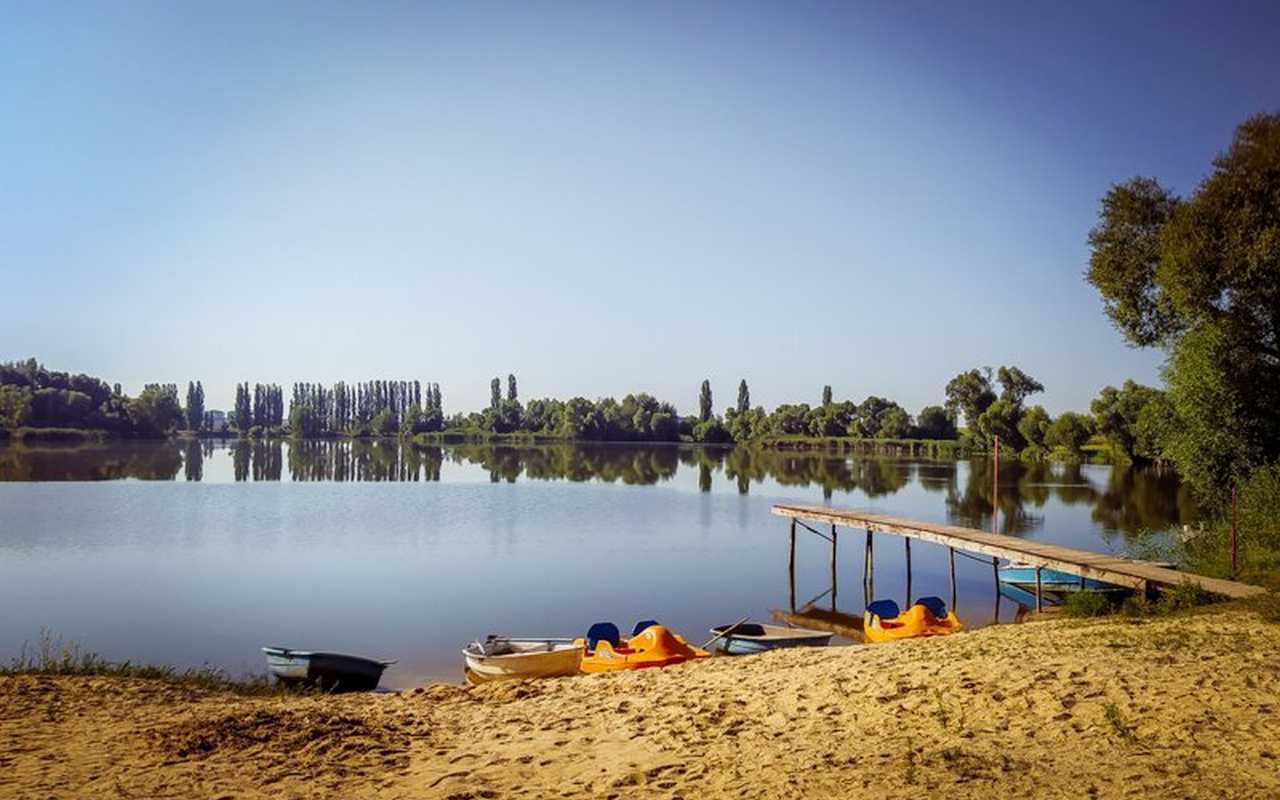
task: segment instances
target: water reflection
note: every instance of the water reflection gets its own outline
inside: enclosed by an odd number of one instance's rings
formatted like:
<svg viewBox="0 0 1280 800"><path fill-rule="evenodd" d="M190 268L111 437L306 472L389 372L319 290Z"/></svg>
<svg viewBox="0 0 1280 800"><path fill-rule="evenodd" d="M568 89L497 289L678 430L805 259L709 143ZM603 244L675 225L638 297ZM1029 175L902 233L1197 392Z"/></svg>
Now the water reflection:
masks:
<svg viewBox="0 0 1280 800"><path fill-rule="evenodd" d="M0 446L0 481L94 481L132 478L140 480L174 480L183 466L184 458L183 447L177 441L129 443L77 446Z"/></svg>
<svg viewBox="0 0 1280 800"><path fill-rule="evenodd" d="M1193 523L1199 515L1190 493L1172 472L1091 466L1006 462L1000 465L998 487L991 461L926 462L813 453L664 446L587 445L517 446L470 443L425 447L381 440L235 441L189 440L83 446L0 447L0 481L92 481L120 479L210 481L210 465L221 465L216 473L238 482L336 482L359 481L438 482L447 465L480 470L492 483L514 483L520 480L618 483L641 486L673 481L682 469L693 470L699 491L726 490L744 495L768 482L786 488L820 487L825 498L856 492L873 499L891 496L910 487L942 497L949 523L991 530L993 505L998 508L997 531L1018 537L1043 527L1046 503L1088 507L1092 521L1105 531L1142 532Z"/></svg>

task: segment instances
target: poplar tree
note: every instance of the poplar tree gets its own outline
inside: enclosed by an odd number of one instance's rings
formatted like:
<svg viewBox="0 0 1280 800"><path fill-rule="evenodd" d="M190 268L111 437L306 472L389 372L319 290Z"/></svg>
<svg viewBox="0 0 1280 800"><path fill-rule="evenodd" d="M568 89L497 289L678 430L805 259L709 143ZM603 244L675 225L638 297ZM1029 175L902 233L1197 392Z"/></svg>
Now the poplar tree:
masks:
<svg viewBox="0 0 1280 800"><path fill-rule="evenodd" d="M750 404L750 398L748 385L745 379L741 379L738 391L738 395L736 409L737 413L741 414L749 410Z"/></svg>
<svg viewBox="0 0 1280 800"><path fill-rule="evenodd" d="M507 399L512 402L514 402L518 399L516 378L513 373L508 375L508 390Z"/></svg>
<svg viewBox="0 0 1280 800"><path fill-rule="evenodd" d="M832 402L832 389L830 385L826 385L823 389L822 396L822 406L829 406Z"/></svg>
<svg viewBox="0 0 1280 800"><path fill-rule="evenodd" d="M501 405L501 383L499 378L494 377L491 382L491 408L495 411L499 410Z"/></svg>
<svg viewBox="0 0 1280 800"><path fill-rule="evenodd" d="M711 387L709 381L704 379L701 386L700 397L700 405L699 420L704 422L711 419L713 403Z"/></svg>

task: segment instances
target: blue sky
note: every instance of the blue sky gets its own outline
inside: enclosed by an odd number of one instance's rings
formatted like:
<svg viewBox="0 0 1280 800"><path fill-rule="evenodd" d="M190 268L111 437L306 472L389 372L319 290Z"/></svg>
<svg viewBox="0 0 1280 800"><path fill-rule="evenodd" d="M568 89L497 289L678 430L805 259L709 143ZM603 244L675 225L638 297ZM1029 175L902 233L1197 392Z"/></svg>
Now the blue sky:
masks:
<svg viewBox="0 0 1280 800"><path fill-rule="evenodd" d="M1142 173L1189 192L1249 113L1280 110L1280 7L1273 3L752 4L394 3L0 3L0 242L6 300L0 319L0 360L34 355L50 366L99 375L135 391L145 382L204 381L211 407L229 406L235 382L401 378L440 381L448 411L484 405L490 376L517 372L523 397L653 393L692 411L701 379L709 376L723 408L746 376L756 403L817 402L824 382L840 397L891 396L913 411L940 400L947 379L974 365L1016 364L1043 381L1050 412L1085 407L1100 386L1130 378L1156 383L1161 354L1127 349L1082 276L1099 199L1111 183Z"/></svg>

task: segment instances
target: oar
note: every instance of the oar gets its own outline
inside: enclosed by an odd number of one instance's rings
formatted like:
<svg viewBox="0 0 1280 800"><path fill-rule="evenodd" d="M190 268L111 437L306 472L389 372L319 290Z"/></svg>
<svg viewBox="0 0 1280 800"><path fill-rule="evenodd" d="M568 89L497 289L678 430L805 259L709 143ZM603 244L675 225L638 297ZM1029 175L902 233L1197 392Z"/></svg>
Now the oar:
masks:
<svg viewBox="0 0 1280 800"><path fill-rule="evenodd" d="M706 650L713 643L729 634L748 621L750 617L747 616L725 629L702 645L700 649Z"/></svg>

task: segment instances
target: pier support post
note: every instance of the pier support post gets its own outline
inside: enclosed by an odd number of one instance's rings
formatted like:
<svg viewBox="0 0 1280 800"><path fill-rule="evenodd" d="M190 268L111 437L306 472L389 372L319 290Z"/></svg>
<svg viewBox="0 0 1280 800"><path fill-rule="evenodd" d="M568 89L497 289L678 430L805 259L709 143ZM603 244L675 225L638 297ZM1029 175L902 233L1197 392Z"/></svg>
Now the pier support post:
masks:
<svg viewBox="0 0 1280 800"><path fill-rule="evenodd" d="M953 612L956 610L957 598L956 569L955 571L955 549L949 546L950 586L951 590L950 603L950 607Z"/></svg>
<svg viewBox="0 0 1280 800"><path fill-rule="evenodd" d="M796 523L794 518L790 522L789 541L788 576L789 580L789 606L792 613L796 612L795 577Z"/></svg>
<svg viewBox="0 0 1280 800"><path fill-rule="evenodd" d="M1037 614L1041 613L1042 609L1042 584L1041 567L1037 566L1035 571L1036 579L1035 609Z"/></svg>
<svg viewBox="0 0 1280 800"><path fill-rule="evenodd" d="M831 553L830 566L831 588L831 607L833 612L836 611L837 605L837 533L836 524L831 524Z"/></svg>
<svg viewBox="0 0 1280 800"><path fill-rule="evenodd" d="M873 534L872 530L867 529L866 534L865 554L864 563L864 584L865 602L870 603L874 598L874 567Z"/></svg>
<svg viewBox="0 0 1280 800"><path fill-rule="evenodd" d="M1000 596L1000 584L998 572L998 558L993 557L992 562L995 592L995 611L993 617L994 622L999 623Z"/></svg>
<svg viewBox="0 0 1280 800"><path fill-rule="evenodd" d="M911 543L910 537L904 537L906 562L906 597L903 609L910 608L911 604L912 582Z"/></svg>

